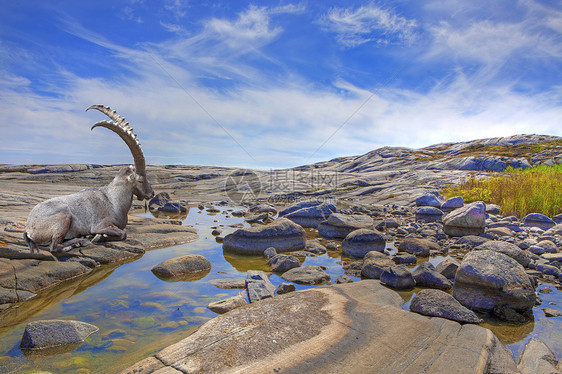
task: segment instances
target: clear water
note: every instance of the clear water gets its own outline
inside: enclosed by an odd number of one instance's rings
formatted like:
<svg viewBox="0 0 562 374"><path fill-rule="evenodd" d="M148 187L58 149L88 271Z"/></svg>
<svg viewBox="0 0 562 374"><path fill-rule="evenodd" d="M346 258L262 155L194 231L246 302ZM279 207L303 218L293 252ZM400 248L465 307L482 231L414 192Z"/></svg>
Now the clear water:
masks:
<svg viewBox="0 0 562 374"><path fill-rule="evenodd" d="M234 226L244 224L243 218L234 217L227 213L240 207L218 207L222 212L212 214L192 208L183 220L185 225L193 225L198 231L199 239L193 243L150 251L127 264L105 266L89 275L69 282L2 314L0 321L0 373L30 373L44 371L55 373L113 373L187 336L203 323L216 315L205 307L210 303L236 294L242 290L226 290L217 288L210 282L217 279L244 278L248 270L270 270L262 256L242 256L225 253L210 232L217 227L224 235L235 230ZM99 327L100 331L92 335L75 351L46 356L25 356L18 347L27 322L42 319L73 319L91 323ZM546 306L560 310L562 306L562 292L550 286L555 292L543 295L543 305L534 309L534 321L526 324L509 324L488 320L482 326L492 329L517 358L529 338L538 337L551 347L558 359L562 358L562 317L545 318L541 308ZM212 270L200 279L189 282L165 282L154 276L150 269L164 260L186 254L201 254L212 262ZM305 258L303 265L324 265L333 281L344 272L341 266L341 258L339 252L329 252L323 256ZM409 301L418 289L400 293L405 300L404 309L408 309ZM276 286L284 280L274 274L270 279ZM318 237L316 230L307 230L307 237ZM431 257L430 261L435 264L447 257ZM387 249L395 253L392 243L387 243ZM298 285L297 290L311 287Z"/></svg>

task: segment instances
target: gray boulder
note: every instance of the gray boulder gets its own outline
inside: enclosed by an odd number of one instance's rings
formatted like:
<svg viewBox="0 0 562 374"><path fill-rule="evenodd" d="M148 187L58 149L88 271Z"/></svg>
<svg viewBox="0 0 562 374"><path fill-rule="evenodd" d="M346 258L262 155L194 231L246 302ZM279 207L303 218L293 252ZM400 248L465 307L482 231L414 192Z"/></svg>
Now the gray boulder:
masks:
<svg viewBox="0 0 562 374"><path fill-rule="evenodd" d="M446 215L443 220L445 234L453 236L477 235L483 233L485 229L485 222L486 218L485 205L483 202L473 202L455 210Z"/></svg>
<svg viewBox="0 0 562 374"><path fill-rule="evenodd" d="M456 274L453 290L453 296L463 305L474 310L486 312L492 312L496 306L504 306L521 313L526 313L534 306L536 298L534 288L524 268L516 261L510 257L499 252L487 250L469 252L464 258Z"/></svg>
<svg viewBox="0 0 562 374"><path fill-rule="evenodd" d="M430 193L426 193L426 194L419 196L415 201L416 206L428 206L433 207L440 208L443 203L443 201L439 195L437 194Z"/></svg>
<svg viewBox="0 0 562 374"><path fill-rule="evenodd" d="M214 302L208 304L207 308L212 311L218 314L223 314L237 308L242 306L247 305L247 301L245 299L240 292L238 295Z"/></svg>
<svg viewBox="0 0 562 374"><path fill-rule="evenodd" d="M464 202L462 197L461 196L457 196L449 199L444 202L441 206L441 210L449 212L456 209L460 208L464 206Z"/></svg>
<svg viewBox="0 0 562 374"><path fill-rule="evenodd" d="M363 258L368 252L373 251L383 252L385 248L386 243L382 235L373 230L367 229L358 229L348 234L342 243L342 250L344 254L354 258Z"/></svg>
<svg viewBox="0 0 562 374"><path fill-rule="evenodd" d="M82 343L92 334L98 331L98 327L85 322L70 320L39 320L27 324L21 341L20 348L27 350L35 350L58 347L68 345L74 345L73 348Z"/></svg>
<svg viewBox="0 0 562 374"><path fill-rule="evenodd" d="M446 292L434 289L424 289L417 293L412 299L409 307L410 311L429 316L445 318L463 323L479 323L483 321L471 310L463 306L452 296Z"/></svg>
<svg viewBox="0 0 562 374"><path fill-rule="evenodd" d="M457 271L460 264L459 262L452 258L447 258L439 263L436 267L435 269L438 273L442 274L445 278L450 279L454 279Z"/></svg>
<svg viewBox="0 0 562 374"><path fill-rule="evenodd" d="M556 358L551 349L538 339L531 338L526 344L518 365L518 370L523 374L546 374L557 373L559 372L556 367Z"/></svg>
<svg viewBox="0 0 562 374"><path fill-rule="evenodd" d="M441 222L443 217L443 211L435 207L424 206L426 207L419 207L415 212L415 217L416 221L421 222Z"/></svg>
<svg viewBox="0 0 562 374"><path fill-rule="evenodd" d="M480 236L471 235L467 235L462 237L458 239L457 244L462 244L467 246L471 249L491 240L491 239Z"/></svg>
<svg viewBox="0 0 562 374"><path fill-rule="evenodd" d="M274 285L270 282L266 272L260 271L251 270L247 272L246 287L248 295L248 298L251 303L267 298L273 297L276 289Z"/></svg>
<svg viewBox="0 0 562 374"><path fill-rule="evenodd" d="M323 284L330 281L330 276L326 273L322 267L318 266L301 266L303 267L294 268L284 273L281 278L289 282L305 285L314 285Z"/></svg>
<svg viewBox="0 0 562 374"><path fill-rule="evenodd" d="M290 255L279 254L272 257L268 260L270 267L273 272L283 273L293 268L301 266L300 262L297 257Z"/></svg>
<svg viewBox="0 0 562 374"><path fill-rule="evenodd" d="M167 260L153 267L151 270L156 276L163 279L187 281L192 281L200 279L207 275L210 271L211 267L211 263L203 255L186 255Z"/></svg>
<svg viewBox="0 0 562 374"><path fill-rule="evenodd" d="M522 222L524 226L531 227L538 227L544 230L548 230L557 224L550 218L542 214L538 213L531 213L523 218Z"/></svg>
<svg viewBox="0 0 562 374"><path fill-rule="evenodd" d="M516 245L515 244L503 241L494 240L486 242L474 248L474 250L489 250L497 252L502 253L514 259L520 264L525 267L527 267L531 261L527 254Z"/></svg>
<svg viewBox="0 0 562 374"><path fill-rule="evenodd" d="M267 248L274 247L279 252L284 252L300 250L304 248L306 243L306 233L302 227L285 218L280 218L269 224L255 226L248 228L243 228L225 236L223 242L223 249L227 251L242 254L262 254Z"/></svg>
<svg viewBox="0 0 562 374"><path fill-rule="evenodd" d="M392 255L392 260L397 264L414 264L418 261L416 256L409 253L401 252L397 252L393 257Z"/></svg>
<svg viewBox="0 0 562 374"><path fill-rule="evenodd" d="M429 239L411 238L407 238L402 241L398 247L399 251L406 252L417 256L424 257L429 257L431 250L439 251L441 248L439 244Z"/></svg>
<svg viewBox="0 0 562 374"><path fill-rule="evenodd" d="M394 261L386 254L374 251L371 251L366 254L363 259L363 265L361 269L361 275L366 278L373 279L380 279L381 274L386 270L395 265Z"/></svg>
<svg viewBox="0 0 562 374"><path fill-rule="evenodd" d="M408 269L405 265L395 265L397 266L392 266L387 270L383 271L380 277L381 282L394 289L408 289L414 287L416 283L412 275Z"/></svg>
<svg viewBox="0 0 562 374"><path fill-rule="evenodd" d="M350 233L358 229L373 229L374 222L372 218L367 215L361 214L346 215L338 213L333 213L326 221L319 223L318 228L319 234L323 237L330 239L343 239Z"/></svg>
<svg viewBox="0 0 562 374"><path fill-rule="evenodd" d="M279 295L284 294L295 291L296 289L295 285L291 283L283 282L277 287L277 294Z"/></svg>
<svg viewBox="0 0 562 374"><path fill-rule="evenodd" d="M428 262L424 262L417 267L412 273L414 279L417 286L432 288L443 290L448 290L452 288L452 283L444 276L435 270L435 268L432 264Z"/></svg>
<svg viewBox="0 0 562 374"><path fill-rule="evenodd" d="M316 201L314 202L302 202L284 210L279 213L280 217L285 217L304 227L317 228L320 223L328 219L330 215L336 212L337 210L336 206L332 204Z"/></svg>

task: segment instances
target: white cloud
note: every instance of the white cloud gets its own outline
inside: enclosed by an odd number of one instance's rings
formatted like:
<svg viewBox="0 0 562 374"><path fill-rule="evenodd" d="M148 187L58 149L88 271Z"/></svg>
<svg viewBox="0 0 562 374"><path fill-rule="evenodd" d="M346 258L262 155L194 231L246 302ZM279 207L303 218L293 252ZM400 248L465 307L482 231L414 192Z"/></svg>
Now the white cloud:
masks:
<svg viewBox="0 0 562 374"><path fill-rule="evenodd" d="M355 9L347 8L332 8L324 18L321 23L330 31L336 33L338 42L346 47L355 47L364 43L373 42L380 44L386 44L398 42L409 44L413 42L417 37L416 32L417 24L416 20L406 18L398 15L389 10L374 4L368 4Z"/></svg>

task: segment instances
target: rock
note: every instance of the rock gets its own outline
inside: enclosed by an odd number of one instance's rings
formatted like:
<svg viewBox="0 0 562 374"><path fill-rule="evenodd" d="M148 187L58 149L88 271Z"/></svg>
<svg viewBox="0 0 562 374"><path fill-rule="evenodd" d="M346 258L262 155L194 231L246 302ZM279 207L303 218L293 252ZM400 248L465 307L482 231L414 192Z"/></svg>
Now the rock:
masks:
<svg viewBox="0 0 562 374"><path fill-rule="evenodd" d="M462 197L461 196L457 196L448 199L440 207L442 211L445 211L449 212L456 209L460 208L464 206L464 202Z"/></svg>
<svg viewBox="0 0 562 374"><path fill-rule="evenodd" d="M486 213L494 215L500 214L499 213L501 209L500 206L495 204L486 204Z"/></svg>
<svg viewBox="0 0 562 374"><path fill-rule="evenodd" d="M0 306L4 304L9 304L26 301L36 296L36 294L28 291L12 289L8 289L0 286Z"/></svg>
<svg viewBox="0 0 562 374"><path fill-rule="evenodd" d="M520 249L517 245L508 242L502 241L488 241L474 248L474 250L489 250L497 252L502 253L512 258L522 265L522 266L527 267L531 261L524 251Z"/></svg>
<svg viewBox="0 0 562 374"><path fill-rule="evenodd" d="M419 207L415 212L415 220L418 222L441 222L443 217L443 211L435 207Z"/></svg>
<svg viewBox="0 0 562 374"><path fill-rule="evenodd" d="M279 295L284 294L295 291L296 289L295 285L291 283L282 282L277 288L277 294Z"/></svg>
<svg viewBox="0 0 562 374"><path fill-rule="evenodd" d="M550 262L556 261L561 262L562 262L562 252L558 252L560 253L545 253L539 256L542 258Z"/></svg>
<svg viewBox="0 0 562 374"><path fill-rule="evenodd" d="M373 221L371 217L363 214L359 214L347 215L339 213L334 213L329 217L327 221L321 222L318 226L319 234L323 237L330 239L338 238L343 239L350 233L358 229L373 229Z"/></svg>
<svg viewBox="0 0 562 374"><path fill-rule="evenodd" d="M335 282L336 284L349 283L353 283L353 279L348 276L344 274L339 276L338 277Z"/></svg>
<svg viewBox="0 0 562 374"><path fill-rule="evenodd" d="M217 236L221 235L222 231L217 229L214 229L211 233L211 235L216 236Z"/></svg>
<svg viewBox="0 0 562 374"><path fill-rule="evenodd" d="M417 257L414 255L408 253L402 252L397 252L393 257L392 255L392 260L397 264L415 264L417 261Z"/></svg>
<svg viewBox="0 0 562 374"><path fill-rule="evenodd" d="M495 227L486 230L486 233L500 237L504 236L513 237L515 233L510 229L507 227Z"/></svg>
<svg viewBox="0 0 562 374"><path fill-rule="evenodd" d="M562 316L562 312L558 310L551 308L542 308L543 311L546 317L560 317Z"/></svg>
<svg viewBox="0 0 562 374"><path fill-rule="evenodd" d="M431 193L427 193L423 195L416 198L415 202L416 206L426 206L440 208L443 203L443 201L438 195Z"/></svg>
<svg viewBox="0 0 562 374"><path fill-rule="evenodd" d="M272 257L268 260L272 272L283 273L293 268L301 266L300 261L295 256L289 255L279 254Z"/></svg>
<svg viewBox="0 0 562 374"><path fill-rule="evenodd" d="M305 285L316 285L325 283L330 281L330 276L319 266L301 266L303 267L294 268L282 274L281 278L289 282Z"/></svg>
<svg viewBox="0 0 562 374"><path fill-rule="evenodd" d="M535 303L535 292L530 280L523 267L516 261L510 257L498 252L487 250L469 252L464 258L456 274L453 290L453 295L460 303L469 308L477 311L490 312L497 306L507 306L521 313L525 313L531 310Z"/></svg>
<svg viewBox="0 0 562 374"><path fill-rule="evenodd" d="M512 322L524 323L526 320L525 316L512 308L506 305L496 305L491 313L498 318L505 321Z"/></svg>
<svg viewBox="0 0 562 374"><path fill-rule="evenodd" d="M342 243L342 250L344 254L354 258L363 258L367 252L374 251L383 252L385 248L386 243L382 235L373 230L367 229L358 229L348 234Z"/></svg>
<svg viewBox="0 0 562 374"><path fill-rule="evenodd" d="M306 242L305 251L315 254L319 255L323 254L327 252L327 248L325 247L317 241L315 240L310 240Z"/></svg>
<svg viewBox="0 0 562 374"><path fill-rule="evenodd" d="M386 270L390 269L390 267L395 265L394 261L387 255L383 253L373 251L366 254L363 259L363 265L361 269L361 275L366 278L373 279L380 279L381 274Z"/></svg>
<svg viewBox="0 0 562 374"><path fill-rule="evenodd" d="M21 341L20 348L27 350L35 350L59 347L59 346L72 345L74 349L80 344L84 342L90 335L98 331L98 327L91 324L79 321L69 320L39 320L27 324Z"/></svg>
<svg viewBox="0 0 562 374"><path fill-rule="evenodd" d="M412 298L409 309L414 312L429 316L444 318L464 323L481 323L482 321L473 311L463 306L452 296L444 291L433 289L424 289L419 292Z"/></svg>
<svg viewBox="0 0 562 374"><path fill-rule="evenodd" d="M411 288L415 286L415 282L413 277L409 270L403 265L398 265L392 266L388 270L384 270L380 276L381 282L394 289L406 289Z"/></svg>
<svg viewBox="0 0 562 374"><path fill-rule="evenodd" d="M447 258L441 262L437 265L435 270L446 278L449 279L454 279L458 268L461 264L459 262L452 258Z"/></svg>
<svg viewBox="0 0 562 374"><path fill-rule="evenodd" d="M277 254L276 248L270 247L263 252L263 256L268 260L276 256Z"/></svg>
<svg viewBox="0 0 562 374"><path fill-rule="evenodd" d="M264 299L268 298L273 297L276 289L274 285L270 281L268 277L265 272L261 271L249 270L247 273L246 283L246 287L248 295L248 298L251 303Z"/></svg>
<svg viewBox="0 0 562 374"><path fill-rule="evenodd" d="M247 305L247 301L245 299L242 295L242 293L238 294L238 295L214 302L208 304L207 308L212 311L218 314L223 314L237 308L242 306Z"/></svg>
<svg viewBox="0 0 562 374"><path fill-rule="evenodd" d="M261 214L263 213L270 214L273 216L277 214L277 210L274 206L267 204L258 204L253 206L248 210L251 212L255 214Z"/></svg>
<svg viewBox="0 0 562 374"><path fill-rule="evenodd" d="M429 239L409 238L405 238L400 244L398 248L399 251L406 252L417 256L424 257L429 257L431 250L440 251L441 249L439 244Z"/></svg>
<svg viewBox="0 0 562 374"><path fill-rule="evenodd" d="M272 222L272 217L270 213L264 212L262 213L246 215L245 217L245 221L249 223L255 223L259 222L264 223L268 223Z"/></svg>
<svg viewBox="0 0 562 374"><path fill-rule="evenodd" d="M201 279L209 273L211 269L211 263L203 255L186 255L167 260L153 267L151 270L157 277L165 279L187 281L191 281Z"/></svg>
<svg viewBox="0 0 562 374"><path fill-rule="evenodd" d="M558 249L555 243L550 240L542 240L536 244L540 247L542 248L544 252L549 253L557 253L558 251Z"/></svg>
<svg viewBox="0 0 562 374"><path fill-rule="evenodd" d="M552 219L557 225L560 224L562 224L562 214L559 214L554 216L553 215Z"/></svg>
<svg viewBox="0 0 562 374"><path fill-rule="evenodd" d="M457 242L458 244L462 244L467 246L471 249L491 240L491 239L480 236L471 235L467 235L460 238Z"/></svg>
<svg viewBox="0 0 562 374"><path fill-rule="evenodd" d="M544 230L548 230L557 224L550 218L542 214L538 213L530 213L522 219L523 225L529 227L538 227Z"/></svg>
<svg viewBox="0 0 562 374"><path fill-rule="evenodd" d="M180 202L168 202L161 206L156 209L156 210L160 212L174 213L177 214L186 213L187 211L187 207L184 203Z"/></svg>
<svg viewBox="0 0 562 374"><path fill-rule="evenodd" d="M215 287L223 289L245 289L246 285L246 280L241 278L237 278L239 279L224 279L212 280L209 282L215 286Z"/></svg>
<svg viewBox="0 0 562 374"><path fill-rule="evenodd" d="M484 202L473 202L455 210L446 215L443 220L445 234L453 236L477 235L483 233L485 228L485 221L486 217L485 206Z"/></svg>
<svg viewBox="0 0 562 374"><path fill-rule="evenodd" d="M226 235L223 241L223 248L224 250L240 254L262 254L268 247L274 247L279 252L297 251L304 248L306 243L306 233L302 227L285 218L279 218L272 223L265 225L261 225L248 228L239 229L233 233Z"/></svg>
<svg viewBox="0 0 562 374"><path fill-rule="evenodd" d="M544 264L538 264L536 268L536 270L546 275L551 275L557 277L560 272L560 270L556 267L552 265Z"/></svg>
<svg viewBox="0 0 562 374"><path fill-rule="evenodd" d="M292 206L280 212L278 216L287 218L304 227L317 228L320 223L328 219L331 214L335 213L337 209L335 205L318 201L305 202L305 201Z"/></svg>
<svg viewBox="0 0 562 374"><path fill-rule="evenodd" d="M510 373L517 371L511 354L490 330L474 325L462 325L456 322L440 318L429 318L401 309L402 298L395 292L384 287L374 280L364 280L358 282L304 290L264 300L213 318L201 326L198 330L181 341L126 369L121 373L163 373L179 369L183 372L206 373L238 372L243 373L273 373L281 371L316 374L355 373L373 372L394 374L399 373L430 373L440 374L473 372Z"/></svg>
<svg viewBox="0 0 562 374"><path fill-rule="evenodd" d="M556 358L552 351L542 342L532 337L527 343L520 358L518 369L522 374L546 374L557 373L556 362Z"/></svg>
<svg viewBox="0 0 562 374"><path fill-rule="evenodd" d="M432 264L428 262L424 262L417 267L412 273L414 279L417 286L439 289L440 290L448 290L452 288L452 283L444 276L435 270L435 268Z"/></svg>

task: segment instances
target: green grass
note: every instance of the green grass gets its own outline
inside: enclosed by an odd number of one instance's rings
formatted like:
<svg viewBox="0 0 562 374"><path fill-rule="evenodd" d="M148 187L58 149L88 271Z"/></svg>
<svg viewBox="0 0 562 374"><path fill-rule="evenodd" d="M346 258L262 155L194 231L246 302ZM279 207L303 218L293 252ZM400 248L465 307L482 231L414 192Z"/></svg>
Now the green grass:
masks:
<svg viewBox="0 0 562 374"><path fill-rule="evenodd" d="M550 217L562 213L562 164L551 166L540 166L524 169L515 169L508 167L503 173L499 173L488 179L480 179L472 178L457 186L449 187L441 191L445 197L462 196L465 202L482 201L499 205L503 215L514 215L522 217L530 213L541 213Z"/></svg>

